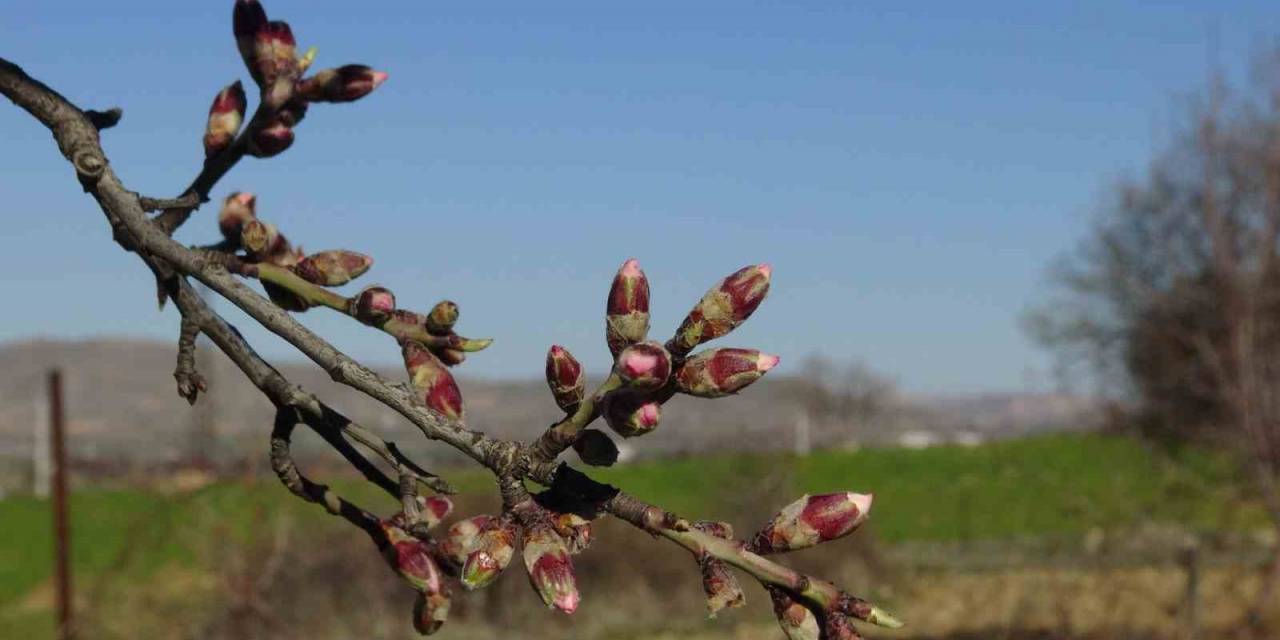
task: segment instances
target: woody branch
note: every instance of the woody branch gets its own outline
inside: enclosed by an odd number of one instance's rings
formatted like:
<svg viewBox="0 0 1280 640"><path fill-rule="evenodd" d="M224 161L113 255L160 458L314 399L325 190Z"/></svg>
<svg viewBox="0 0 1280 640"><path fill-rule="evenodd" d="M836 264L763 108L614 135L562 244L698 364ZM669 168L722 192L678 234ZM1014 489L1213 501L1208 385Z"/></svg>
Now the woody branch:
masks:
<svg viewBox="0 0 1280 640"><path fill-rule="evenodd" d="M686 520L601 483L555 460L571 446L586 465L612 465L618 452L611 437L589 426L600 417L620 437L651 434L659 424L662 405L678 393L707 398L733 395L777 364L778 358L750 349L694 349L733 330L753 313L768 292L771 271L768 265L748 266L729 276L706 293L666 344L649 340L648 281L635 260L626 261L615 278L606 304L606 339L616 364L600 386L588 397L581 365L563 347L552 346L545 367L552 396L565 415L532 444L495 439L465 426L463 403L450 369L490 343L455 335L458 306L445 300L424 314L399 309L392 291L373 286L347 298L329 290L362 275L373 261L347 249L305 255L256 214L256 197L238 192L225 197L218 221L223 240L203 248L184 247L169 236L204 202L222 177L245 156L272 157L288 149L310 104L354 101L372 92L388 76L357 64L304 75L315 56L314 49L299 58L288 23L269 20L257 0L236 0L233 18L237 46L260 93L260 105L242 130L246 99L239 81L224 88L214 100L204 138L206 162L192 185L172 201L148 198L127 190L112 170L99 142L99 130L117 123L121 111L84 111L7 60L0 59L0 92L47 127L86 191L96 199L122 248L135 252L158 278L162 300L172 299L182 317L176 372L180 395L193 402L206 385L193 364L194 337L203 332L278 409L271 439L271 465L287 488L366 531L395 571L419 592L412 621L420 633L435 633L447 618L454 577L465 590L485 587L505 569L519 545L532 586L547 605L571 614L581 601L571 556L588 548L593 520L606 513L689 550L699 566L711 614L744 602L731 566L767 586L782 629L791 638L858 638L850 618L892 627L901 624L883 611L825 581L793 571L767 557L844 537L865 522L872 497L849 492L800 498L747 540L735 539L728 524ZM349 385L400 413L430 439L447 444L492 471L503 499L503 513L459 519L442 534L432 532L452 511L447 482L407 459L397 448L288 381L192 290L188 277L200 281L285 340L343 384ZM401 509L383 519L303 475L288 452L294 426L300 422L315 431L369 481L400 500ZM391 335L401 345L410 384L393 383L343 353L289 316L316 306L332 309ZM260 281L267 298L247 287L236 276ZM548 487L532 496L525 488L525 479ZM362 453L353 442L382 462L390 475ZM418 495L421 485L438 495Z"/></svg>

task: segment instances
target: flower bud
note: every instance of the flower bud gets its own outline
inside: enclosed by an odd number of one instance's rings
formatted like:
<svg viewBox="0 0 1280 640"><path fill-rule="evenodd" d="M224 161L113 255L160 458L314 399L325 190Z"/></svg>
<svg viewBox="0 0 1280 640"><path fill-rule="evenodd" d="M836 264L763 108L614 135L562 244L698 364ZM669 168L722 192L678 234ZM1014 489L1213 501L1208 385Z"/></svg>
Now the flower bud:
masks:
<svg viewBox="0 0 1280 640"><path fill-rule="evenodd" d="M443 593L444 587L443 577L431 554L428 545L401 528L387 521L383 521L381 525L389 543L383 549L384 556L393 569L420 592L434 594Z"/></svg>
<svg viewBox="0 0 1280 640"><path fill-rule="evenodd" d="M644 340L649 328L649 286L647 278L640 268L637 259L628 259L621 267L614 278L609 294L606 311L606 339L611 353L616 357L620 351L628 345Z"/></svg>
<svg viewBox="0 0 1280 640"><path fill-rule="evenodd" d="M566 547L571 555L575 555L587 549L592 539L591 521L575 513L553 513L552 527L565 543Z"/></svg>
<svg viewBox="0 0 1280 640"><path fill-rule="evenodd" d="M422 519L428 528L433 528L438 525L453 511L453 503L448 497L441 495L423 496L419 495L416 499Z"/></svg>
<svg viewBox="0 0 1280 640"><path fill-rule="evenodd" d="M585 380L581 365L568 350L558 345L553 345L547 355L545 369L546 378L552 394L557 404L563 411L572 412L583 399L585 394Z"/></svg>
<svg viewBox="0 0 1280 640"><path fill-rule="evenodd" d="M259 129L253 130L249 138L249 143L248 154L259 158L268 158L279 154L288 149L294 141L294 134L291 128L278 121L274 121Z"/></svg>
<svg viewBox="0 0 1280 640"><path fill-rule="evenodd" d="M468 556L475 546L478 535L498 520L492 515L478 515L454 523L447 531L439 547L442 555L457 567L462 567Z"/></svg>
<svg viewBox="0 0 1280 640"><path fill-rule="evenodd" d="M507 518L491 518L478 532L471 547L467 552L460 574L460 580L466 590L474 590L482 588L490 584L505 570L514 554L518 528Z"/></svg>
<svg viewBox="0 0 1280 640"><path fill-rule="evenodd" d="M451 367L456 366L465 361L466 355L464 351L448 348L433 348L432 353L436 355L444 365Z"/></svg>
<svg viewBox="0 0 1280 640"><path fill-rule="evenodd" d="M651 341L647 341L626 346L617 356L614 369L625 384L635 389L655 389L665 384L671 373L671 356L659 343Z"/></svg>
<svg viewBox="0 0 1280 640"><path fill-rule="evenodd" d="M524 561L531 584L548 608L556 608L566 613L574 613L579 603L580 597L576 584L576 576L569 552L563 540L549 526L532 526L526 533L523 552Z"/></svg>
<svg viewBox="0 0 1280 640"><path fill-rule="evenodd" d="M314 75L303 79L298 83L297 90L299 96L311 102L351 102L367 95L384 82L388 76L387 72L376 71L365 65L350 64L340 67L321 70Z"/></svg>
<svg viewBox="0 0 1280 640"><path fill-rule="evenodd" d="M261 90L263 104L271 109L278 109L292 97L299 70L295 39L287 22L279 21L258 22L259 16L255 15L251 18L253 31L249 53L245 60L251 75ZM243 58L246 53L245 44L249 44L248 33L243 41L240 34L241 24L236 20L237 42ZM260 19L265 19L265 14L259 5ZM244 28L249 30L250 20L246 20ZM237 14L241 4L258 4L237 2Z"/></svg>
<svg viewBox="0 0 1280 640"><path fill-rule="evenodd" d="M230 145L242 125L246 108L246 99L241 82L237 81L218 92L210 108L208 120L203 140L206 158L212 157Z"/></svg>
<svg viewBox="0 0 1280 640"><path fill-rule="evenodd" d="M699 560L704 590L707 598L708 616L714 618L722 609L742 607L745 602L745 596L735 577L726 565L721 561L705 554Z"/></svg>
<svg viewBox="0 0 1280 640"><path fill-rule="evenodd" d="M243 223L240 238L242 247L254 260L275 262L274 258L286 256L291 252L291 247L287 239L272 224L263 222L258 219L252 219Z"/></svg>
<svg viewBox="0 0 1280 640"><path fill-rule="evenodd" d="M460 392L452 376L441 361L427 349L418 343L411 341L402 341L402 353L406 369L416 390L421 394L424 402L428 408L451 420L459 420L463 414L463 407Z"/></svg>
<svg viewBox="0 0 1280 640"><path fill-rule="evenodd" d="M603 432L593 429L587 429L579 433L573 445L581 460L588 465L606 467L614 465L619 457L619 451L615 443Z"/></svg>
<svg viewBox="0 0 1280 640"><path fill-rule="evenodd" d="M789 640L817 640L821 637L819 625L816 616L805 606L797 602L783 590L776 587L768 587L775 615L783 632Z"/></svg>
<svg viewBox="0 0 1280 640"><path fill-rule="evenodd" d="M228 240L240 243L243 226L249 221L255 219L256 198L253 194L245 192L233 192L225 198L218 216L218 224L221 234Z"/></svg>
<svg viewBox="0 0 1280 640"><path fill-rule="evenodd" d="M396 303L394 295L390 290L379 286L372 286L364 289L352 298L349 308L352 315L362 323L376 325L390 317L396 309Z"/></svg>
<svg viewBox="0 0 1280 640"><path fill-rule="evenodd" d="M682 323L668 346L678 355L684 355L698 345L727 334L748 318L755 310L768 292L772 268L767 263L745 267L727 277L707 292Z"/></svg>
<svg viewBox="0 0 1280 640"><path fill-rule="evenodd" d="M780 362L777 356L765 354L753 349L722 348L703 351L687 359L676 375L676 387L681 393L704 398L714 398L734 394L757 380Z"/></svg>
<svg viewBox="0 0 1280 640"><path fill-rule="evenodd" d="M257 84L262 85L262 78L258 61L257 42L259 33L265 31L268 25L268 19L264 9L258 0L237 0L233 12L233 30L239 51L251 76Z"/></svg>
<svg viewBox="0 0 1280 640"><path fill-rule="evenodd" d="M751 551L762 554L779 553L810 547L842 537L854 531L867 519L873 495L844 492L814 496L806 495L783 508L774 519L756 534L750 545Z"/></svg>
<svg viewBox="0 0 1280 640"><path fill-rule="evenodd" d="M728 522L699 520L690 524L692 528L714 537L725 540L732 540L734 536L732 525Z"/></svg>
<svg viewBox="0 0 1280 640"><path fill-rule="evenodd" d="M422 635L432 635L440 629L446 620L450 609L450 599L447 593L431 594L421 593L415 601L413 612L413 624L416 631Z"/></svg>
<svg viewBox="0 0 1280 640"><path fill-rule="evenodd" d="M426 316L425 325L428 332L434 335L446 335L450 333L459 318L460 312L457 304L452 301L445 300L437 303Z"/></svg>
<svg viewBox="0 0 1280 640"><path fill-rule="evenodd" d="M330 250L309 255L293 267L293 272L306 281L323 286L339 286L347 283L366 272L374 261L368 256L347 250Z"/></svg>
<svg viewBox="0 0 1280 640"><path fill-rule="evenodd" d="M606 422L615 433L626 438L641 436L657 428L661 415L661 406L658 402L647 399L644 395L625 390L612 393L606 396L602 412Z"/></svg>

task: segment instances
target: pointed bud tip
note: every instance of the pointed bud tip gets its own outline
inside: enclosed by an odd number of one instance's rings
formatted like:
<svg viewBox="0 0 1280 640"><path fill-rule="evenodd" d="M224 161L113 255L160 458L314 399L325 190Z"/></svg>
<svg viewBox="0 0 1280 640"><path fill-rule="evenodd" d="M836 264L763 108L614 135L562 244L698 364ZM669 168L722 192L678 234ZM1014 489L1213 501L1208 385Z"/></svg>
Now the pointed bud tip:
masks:
<svg viewBox="0 0 1280 640"><path fill-rule="evenodd" d="M634 258L630 258L625 261L620 269L620 274L631 277L641 275L641 269L638 260Z"/></svg>
<svg viewBox="0 0 1280 640"><path fill-rule="evenodd" d="M233 197L241 204L245 206L252 206L256 200L256 196L254 194L247 192L240 192Z"/></svg>
<svg viewBox="0 0 1280 640"><path fill-rule="evenodd" d="M642 407L640 418L644 426L651 426L656 425L659 419L659 405L656 403L648 403Z"/></svg>
<svg viewBox="0 0 1280 640"><path fill-rule="evenodd" d="M874 494L870 493L866 494L859 494L851 492L848 494L850 500L857 508L860 514L864 514L868 513L872 505Z"/></svg>
<svg viewBox="0 0 1280 640"><path fill-rule="evenodd" d="M770 370L776 366L780 361L780 357L775 355L767 354L761 354L757 361L757 370L762 373Z"/></svg>
<svg viewBox="0 0 1280 640"><path fill-rule="evenodd" d="M580 596L577 590L574 589L566 593L562 593L553 600L553 606L567 614L571 614L575 612L580 602Z"/></svg>
<svg viewBox="0 0 1280 640"><path fill-rule="evenodd" d="M374 71L370 73L372 87L376 88L386 81L390 75L386 72L382 71Z"/></svg>
<svg viewBox="0 0 1280 640"><path fill-rule="evenodd" d="M772 270L772 266L768 263L762 263L757 265L757 269L761 272L766 279L771 277Z"/></svg>
<svg viewBox="0 0 1280 640"><path fill-rule="evenodd" d="M558 357L563 355L566 351L565 348L559 345L552 345L549 350L550 354L554 355Z"/></svg>

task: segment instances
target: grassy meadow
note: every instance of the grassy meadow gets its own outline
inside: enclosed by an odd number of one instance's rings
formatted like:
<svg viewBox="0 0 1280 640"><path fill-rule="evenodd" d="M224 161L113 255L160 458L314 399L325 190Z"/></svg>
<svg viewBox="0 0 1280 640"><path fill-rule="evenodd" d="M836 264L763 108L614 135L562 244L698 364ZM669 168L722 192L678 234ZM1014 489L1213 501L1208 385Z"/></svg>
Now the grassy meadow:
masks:
<svg viewBox="0 0 1280 640"><path fill-rule="evenodd" d="M870 525L857 535L883 549L1050 540L1072 544L1098 532L1119 531L1154 523L1192 532L1248 532L1263 525L1263 516L1234 480L1230 461L1195 450L1173 454L1153 451L1127 438L1091 434L1048 436L979 446L820 452L801 458L788 455L726 455L646 462L591 471L592 475L686 516L727 520L745 534L799 493L848 489L876 494ZM110 489L78 486L72 500L73 564L81 606L97 613L136 592L145 592L145 609L160 620L199 620L212 599L220 599L233 551L269 544L273 535L286 537L292 546L333 539L358 550L369 543L315 506L301 503L270 478L216 483L191 492L168 494L132 489ZM48 503L16 496L0 502L0 627L21 632L21 637L50 637L52 557ZM468 469L445 475L460 489L460 513L492 508L487 476ZM323 479L362 505L387 513L395 508L391 499L353 478ZM619 533L639 546L636 556L653 558L666 552L642 536ZM756 594L754 621L769 609ZM160 582L176 586L170 594L156 588ZM191 628L172 637L199 635ZM395 586L389 573L380 579ZM616 529L600 531L602 540Z"/></svg>

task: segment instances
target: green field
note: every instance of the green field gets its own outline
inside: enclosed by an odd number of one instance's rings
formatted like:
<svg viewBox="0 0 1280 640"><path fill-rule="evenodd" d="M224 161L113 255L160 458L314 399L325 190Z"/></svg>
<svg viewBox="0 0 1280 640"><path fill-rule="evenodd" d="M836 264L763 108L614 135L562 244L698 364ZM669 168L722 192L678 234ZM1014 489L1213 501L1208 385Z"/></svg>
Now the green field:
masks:
<svg viewBox="0 0 1280 640"><path fill-rule="evenodd" d="M1129 439L1097 435L1061 435L998 443L975 448L945 447L921 450L870 449L853 452L822 452L802 458L784 455L729 455L649 462L590 472L594 476L689 517L727 519L744 528L798 493L849 489L876 494L871 528L880 540L892 543L1074 536L1095 528L1116 529L1144 521L1168 522L1199 530L1246 529L1262 524L1262 513L1243 496L1228 460L1200 452L1160 455ZM142 580L161 567L199 565L200 546L213 537L222 540L247 536L255 524L279 515L335 530L343 526L314 506L303 504L270 479L250 482L225 482L182 495L162 495L134 490L79 490L72 499L74 569L77 577L91 583L94 576L110 574L112 583ZM0 617L16 625L21 617L11 609L48 580L52 554L47 502L26 498L0 500ZM390 510L393 502L368 486L349 478L333 485L362 503ZM470 470L448 475L463 491L478 491L491 486L483 474Z"/></svg>

